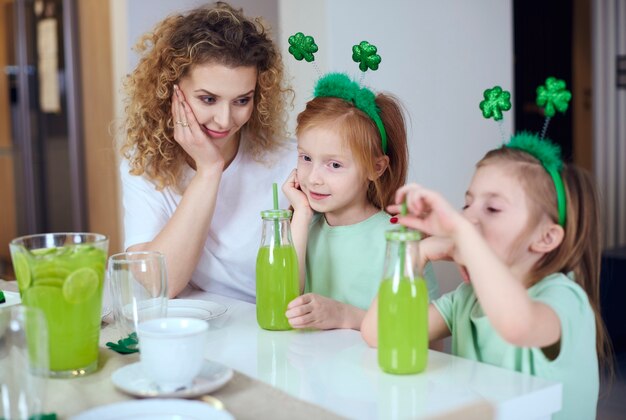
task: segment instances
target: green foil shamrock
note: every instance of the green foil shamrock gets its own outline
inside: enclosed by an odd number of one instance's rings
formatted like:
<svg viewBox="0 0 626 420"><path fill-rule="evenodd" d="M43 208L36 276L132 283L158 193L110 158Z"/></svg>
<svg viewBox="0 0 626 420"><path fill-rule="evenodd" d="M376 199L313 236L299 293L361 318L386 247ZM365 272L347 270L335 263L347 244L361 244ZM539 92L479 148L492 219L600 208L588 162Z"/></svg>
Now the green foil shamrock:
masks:
<svg viewBox="0 0 626 420"><path fill-rule="evenodd" d="M301 31L287 38L290 45L288 49L289 53L293 55L296 60L300 61L303 59L309 62L314 61L314 53L318 51L318 47L315 43L313 36L305 36Z"/></svg>
<svg viewBox="0 0 626 420"><path fill-rule="evenodd" d="M368 70L368 68L374 71L378 69L381 59L380 55L376 54L378 49L373 45L366 41L362 41L361 43L352 47L353 52L352 57L353 61L359 63L360 70L364 72Z"/></svg>
<svg viewBox="0 0 626 420"><path fill-rule="evenodd" d="M493 117L497 122L503 118L503 111L507 111L511 109L510 92L503 90L499 85L484 91L484 100L480 102L479 106L482 112L484 117L488 119Z"/></svg>
<svg viewBox="0 0 626 420"><path fill-rule="evenodd" d="M571 98L571 92L565 89L566 83L562 80L557 79L554 77L548 77L544 85L537 87L537 95L536 104L540 107L544 108L545 116L548 117L553 117L556 111L563 113L567 110L569 102Z"/></svg>
<svg viewBox="0 0 626 420"><path fill-rule="evenodd" d="M118 353L123 354L128 354L138 352L138 341L137 334L133 331L128 337L118 340L117 343L111 342L107 342L105 345Z"/></svg>

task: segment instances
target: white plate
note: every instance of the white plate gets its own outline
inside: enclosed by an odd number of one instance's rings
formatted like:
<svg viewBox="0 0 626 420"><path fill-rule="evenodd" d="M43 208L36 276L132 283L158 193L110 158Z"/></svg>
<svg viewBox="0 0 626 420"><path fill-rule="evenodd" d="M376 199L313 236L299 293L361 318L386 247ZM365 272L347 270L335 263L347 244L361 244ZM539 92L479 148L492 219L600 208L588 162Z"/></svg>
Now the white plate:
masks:
<svg viewBox="0 0 626 420"><path fill-rule="evenodd" d="M235 418L227 411L215 409L215 408L203 402L171 399L151 399L147 400L136 400L110 404L97 407L83 412L70 418L74 420L110 420L133 419L160 420L184 420L188 419L199 420L203 419L220 420L231 420Z"/></svg>
<svg viewBox="0 0 626 420"><path fill-rule="evenodd" d="M214 319L226 313L227 307L219 303L206 300L184 299L172 299L168 301L168 317L187 317L196 318L204 320L209 320Z"/></svg>
<svg viewBox="0 0 626 420"><path fill-rule="evenodd" d="M122 391L134 396L143 397L176 398L192 398L215 391L226 384L233 377L233 372L230 368L216 362L205 360L200 375L196 378L190 387L174 392L160 392L154 383L145 377L139 362L128 365L118 369L112 374L111 379L114 385Z"/></svg>
<svg viewBox="0 0 626 420"><path fill-rule="evenodd" d="M20 294L18 292L4 291L3 291L5 296L6 301L7 302L0 304L0 308L2 308L20 304L21 302Z"/></svg>

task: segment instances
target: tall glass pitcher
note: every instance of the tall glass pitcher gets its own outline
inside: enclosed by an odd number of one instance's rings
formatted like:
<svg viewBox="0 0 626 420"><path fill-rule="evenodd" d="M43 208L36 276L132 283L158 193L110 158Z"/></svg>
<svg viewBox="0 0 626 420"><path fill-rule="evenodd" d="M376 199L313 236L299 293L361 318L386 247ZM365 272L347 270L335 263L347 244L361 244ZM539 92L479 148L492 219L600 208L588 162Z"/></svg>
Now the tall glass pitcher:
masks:
<svg viewBox="0 0 626 420"><path fill-rule="evenodd" d="M287 330L292 328L285 315L288 304L299 295L299 273L297 255L291 239L290 223L291 211L287 210L267 210L261 212L263 223L262 238L256 262L256 282L257 322L261 328L269 330Z"/></svg>
<svg viewBox="0 0 626 420"><path fill-rule="evenodd" d="M426 368L428 345L428 291L424 279L416 273L419 252L418 243L421 237L418 231L403 231L398 229L387 231L385 235L387 240L386 257L383 279L379 288L378 303L378 364L386 372L396 374L409 374L421 372Z"/></svg>

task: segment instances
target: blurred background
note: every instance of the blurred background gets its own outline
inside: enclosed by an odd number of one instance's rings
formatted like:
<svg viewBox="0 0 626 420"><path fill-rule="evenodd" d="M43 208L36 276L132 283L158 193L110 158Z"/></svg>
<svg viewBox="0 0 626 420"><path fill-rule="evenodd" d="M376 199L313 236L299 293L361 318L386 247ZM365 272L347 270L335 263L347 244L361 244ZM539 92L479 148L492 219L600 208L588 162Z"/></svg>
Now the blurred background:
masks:
<svg viewBox="0 0 626 420"><path fill-rule="evenodd" d="M263 17L283 51L288 77L297 94L288 124L293 132L295 118L311 95L317 72L311 64L294 61L287 52L287 37L298 31L314 36L319 47L315 62L322 71L343 71L360 78L357 66L351 61L351 46L365 39L378 47L383 62L377 72L368 72L363 84L397 95L407 108L411 163L409 179L437 189L460 207L476 161L488 150L503 142L496 123L483 119L478 106L484 90L498 84L513 94L513 109L505 115L503 130L507 135L518 129L540 131L545 118L535 104L535 90L549 75L564 79L574 95L568 112L552 119L547 135L562 146L565 159L592 171L602 196L605 248L602 277L603 315L622 366L626 347L626 313L618 299L626 294L626 148L626 0L525 0L392 0L384 2L371 0L233 0L247 15ZM121 81L139 60L131 48L140 36L166 15L207 3L199 0L0 0L0 119L0 278L12 279L8 242L14 237L38 232L93 231L110 236L110 253L121 251L123 233L115 141L119 122L123 115ZM435 267L444 292L455 288L460 279L454 266L440 263ZM626 412L625 404L614 397L601 403L603 419ZM620 380L610 395L626 394Z"/></svg>

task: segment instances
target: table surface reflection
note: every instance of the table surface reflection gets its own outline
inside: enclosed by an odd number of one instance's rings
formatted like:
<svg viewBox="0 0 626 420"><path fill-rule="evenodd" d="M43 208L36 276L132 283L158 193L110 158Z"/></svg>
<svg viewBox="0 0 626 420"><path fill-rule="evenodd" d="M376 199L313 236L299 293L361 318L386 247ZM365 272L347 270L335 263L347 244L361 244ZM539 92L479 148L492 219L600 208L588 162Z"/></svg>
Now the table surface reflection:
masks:
<svg viewBox="0 0 626 420"><path fill-rule="evenodd" d="M560 409L562 397L562 384L434 351L429 352L427 370L420 374L403 376L386 374L378 368L376 350L367 347L357 331L351 330L311 331L266 331L259 328L256 322L256 306L249 303L198 291L187 291L184 297L216 301L225 304L229 309L225 315L210 322L210 339L206 357L225 364L247 375L265 382L301 399L321 406L340 415L352 418L399 418L436 416L485 400L492 404L498 419L517 419L548 418Z"/></svg>

